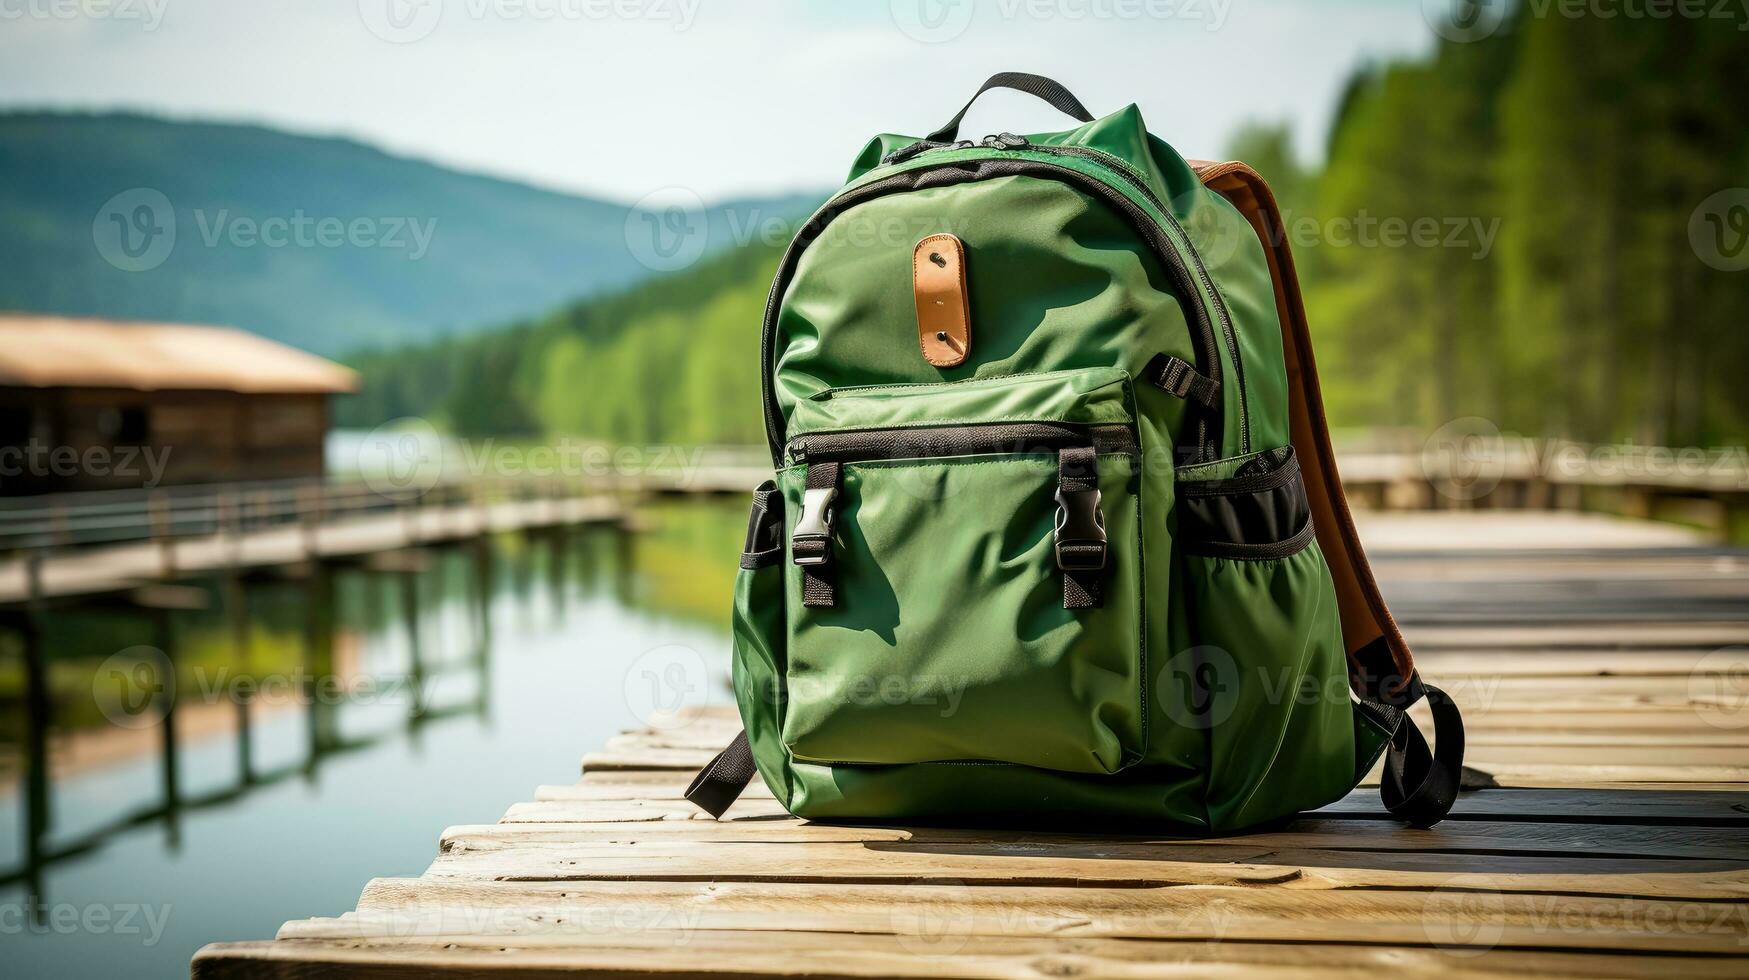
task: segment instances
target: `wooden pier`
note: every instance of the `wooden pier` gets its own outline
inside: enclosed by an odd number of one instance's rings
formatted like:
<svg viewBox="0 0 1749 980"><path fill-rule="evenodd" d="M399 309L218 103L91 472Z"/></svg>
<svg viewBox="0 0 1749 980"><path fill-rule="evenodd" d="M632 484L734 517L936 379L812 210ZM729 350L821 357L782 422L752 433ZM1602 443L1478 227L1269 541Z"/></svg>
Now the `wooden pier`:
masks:
<svg viewBox="0 0 1749 980"><path fill-rule="evenodd" d="M720 823L704 818L680 797L691 773L736 731L725 703L699 709L686 726L628 732L585 756L579 782L542 787L493 825L450 828L422 877L371 881L352 913L285 923L276 940L209 945L193 961L195 977L654 975L1013 977L1403 974L1738 977L1749 975L1749 554L1706 546L1671 528L1573 515L1501 513L1370 516L1364 523L1385 588L1419 653L1423 673L1460 699L1470 728L1468 789L1444 824L1414 831L1386 819L1370 786L1325 810L1258 833L1189 841L1154 835L819 825L789 818L757 781Z"/></svg>
<svg viewBox="0 0 1749 980"><path fill-rule="evenodd" d="M151 491L90 492L0 501L0 608L129 593L147 584L320 562L361 561L376 554L464 540L488 534L623 521L635 501L653 495L745 494L765 471L732 455L687 472L658 472L637 477L474 479L410 486L312 480L165 488Z"/></svg>

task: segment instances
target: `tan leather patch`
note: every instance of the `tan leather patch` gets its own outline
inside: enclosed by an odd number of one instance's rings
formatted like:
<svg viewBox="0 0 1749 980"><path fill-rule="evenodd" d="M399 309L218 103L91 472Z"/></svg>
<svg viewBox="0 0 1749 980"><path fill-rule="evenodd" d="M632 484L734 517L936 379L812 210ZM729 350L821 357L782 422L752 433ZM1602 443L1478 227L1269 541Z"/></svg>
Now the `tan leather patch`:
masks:
<svg viewBox="0 0 1749 980"><path fill-rule="evenodd" d="M937 234L922 239L914 249L913 264L914 291L921 351L926 361L933 366L945 368L962 364L969 355L970 337L970 318L964 246L955 235Z"/></svg>

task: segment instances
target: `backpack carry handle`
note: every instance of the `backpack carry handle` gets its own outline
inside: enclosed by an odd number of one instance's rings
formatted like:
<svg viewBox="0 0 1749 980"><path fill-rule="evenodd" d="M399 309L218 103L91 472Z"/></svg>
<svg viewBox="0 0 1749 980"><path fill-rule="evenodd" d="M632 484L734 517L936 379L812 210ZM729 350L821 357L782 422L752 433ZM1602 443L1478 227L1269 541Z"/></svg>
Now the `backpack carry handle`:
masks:
<svg viewBox="0 0 1749 980"><path fill-rule="evenodd" d="M967 103L944 125L928 136L928 140L938 142L950 142L957 139L959 125L977 98L987 91L997 88L1008 88L1035 96L1062 112L1084 123L1093 121L1094 117L1073 94L1058 82L1042 76L1019 72L999 72L989 78Z"/></svg>

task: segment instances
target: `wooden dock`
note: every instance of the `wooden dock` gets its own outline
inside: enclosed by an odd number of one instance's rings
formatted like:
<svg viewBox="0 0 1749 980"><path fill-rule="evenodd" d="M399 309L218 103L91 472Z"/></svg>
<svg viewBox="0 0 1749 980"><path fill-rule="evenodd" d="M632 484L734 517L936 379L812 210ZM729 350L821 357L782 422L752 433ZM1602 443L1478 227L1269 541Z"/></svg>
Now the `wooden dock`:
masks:
<svg viewBox="0 0 1749 980"><path fill-rule="evenodd" d="M1430 678L1461 701L1470 730L1469 790L1443 824L1420 832L1386 820L1370 786L1325 810L1258 833L1192 841L1153 835L814 825L788 817L757 781L719 824L680 799L690 774L736 731L727 706L705 707L686 727L628 732L585 757L579 782L542 787L493 825L450 828L422 877L369 882L354 912L286 923L275 940L209 945L192 963L196 978L509 974L1020 977L1401 974L1738 977L1749 975L1749 554L1704 546L1675 530L1572 515L1496 514L1374 516L1365 520L1379 573Z"/></svg>
<svg viewBox="0 0 1749 980"><path fill-rule="evenodd" d="M745 494L767 471L731 455L686 472L657 472L636 477L481 479L405 487L313 480L80 493L0 500L0 607L83 600L190 577L230 574L309 563L360 561L372 555L469 539L495 533L622 522L636 501L652 496Z"/></svg>

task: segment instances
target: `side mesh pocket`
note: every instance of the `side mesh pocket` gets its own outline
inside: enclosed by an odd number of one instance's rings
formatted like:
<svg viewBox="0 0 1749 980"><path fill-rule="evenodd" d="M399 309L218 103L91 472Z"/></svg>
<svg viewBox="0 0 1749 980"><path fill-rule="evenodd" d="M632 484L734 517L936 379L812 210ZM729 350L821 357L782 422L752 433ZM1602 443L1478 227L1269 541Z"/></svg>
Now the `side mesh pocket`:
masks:
<svg viewBox="0 0 1749 980"><path fill-rule="evenodd" d="M1339 614L1332 578L1318 546L1299 467L1290 446L1244 459L1178 471L1178 535L1193 647L1174 658L1175 666L1161 679L1164 704L1177 721L1207 730L1210 758L1206 799L1212 828L1248 825L1324 804L1352 788L1355 760L1355 733Z"/></svg>
<svg viewBox="0 0 1749 980"><path fill-rule="evenodd" d="M1282 559L1298 554L1316 537L1299 465L1291 445L1255 456L1244 462L1231 477L1186 481L1186 473L1179 474L1179 539L1191 554L1208 557L1247 560Z"/></svg>

